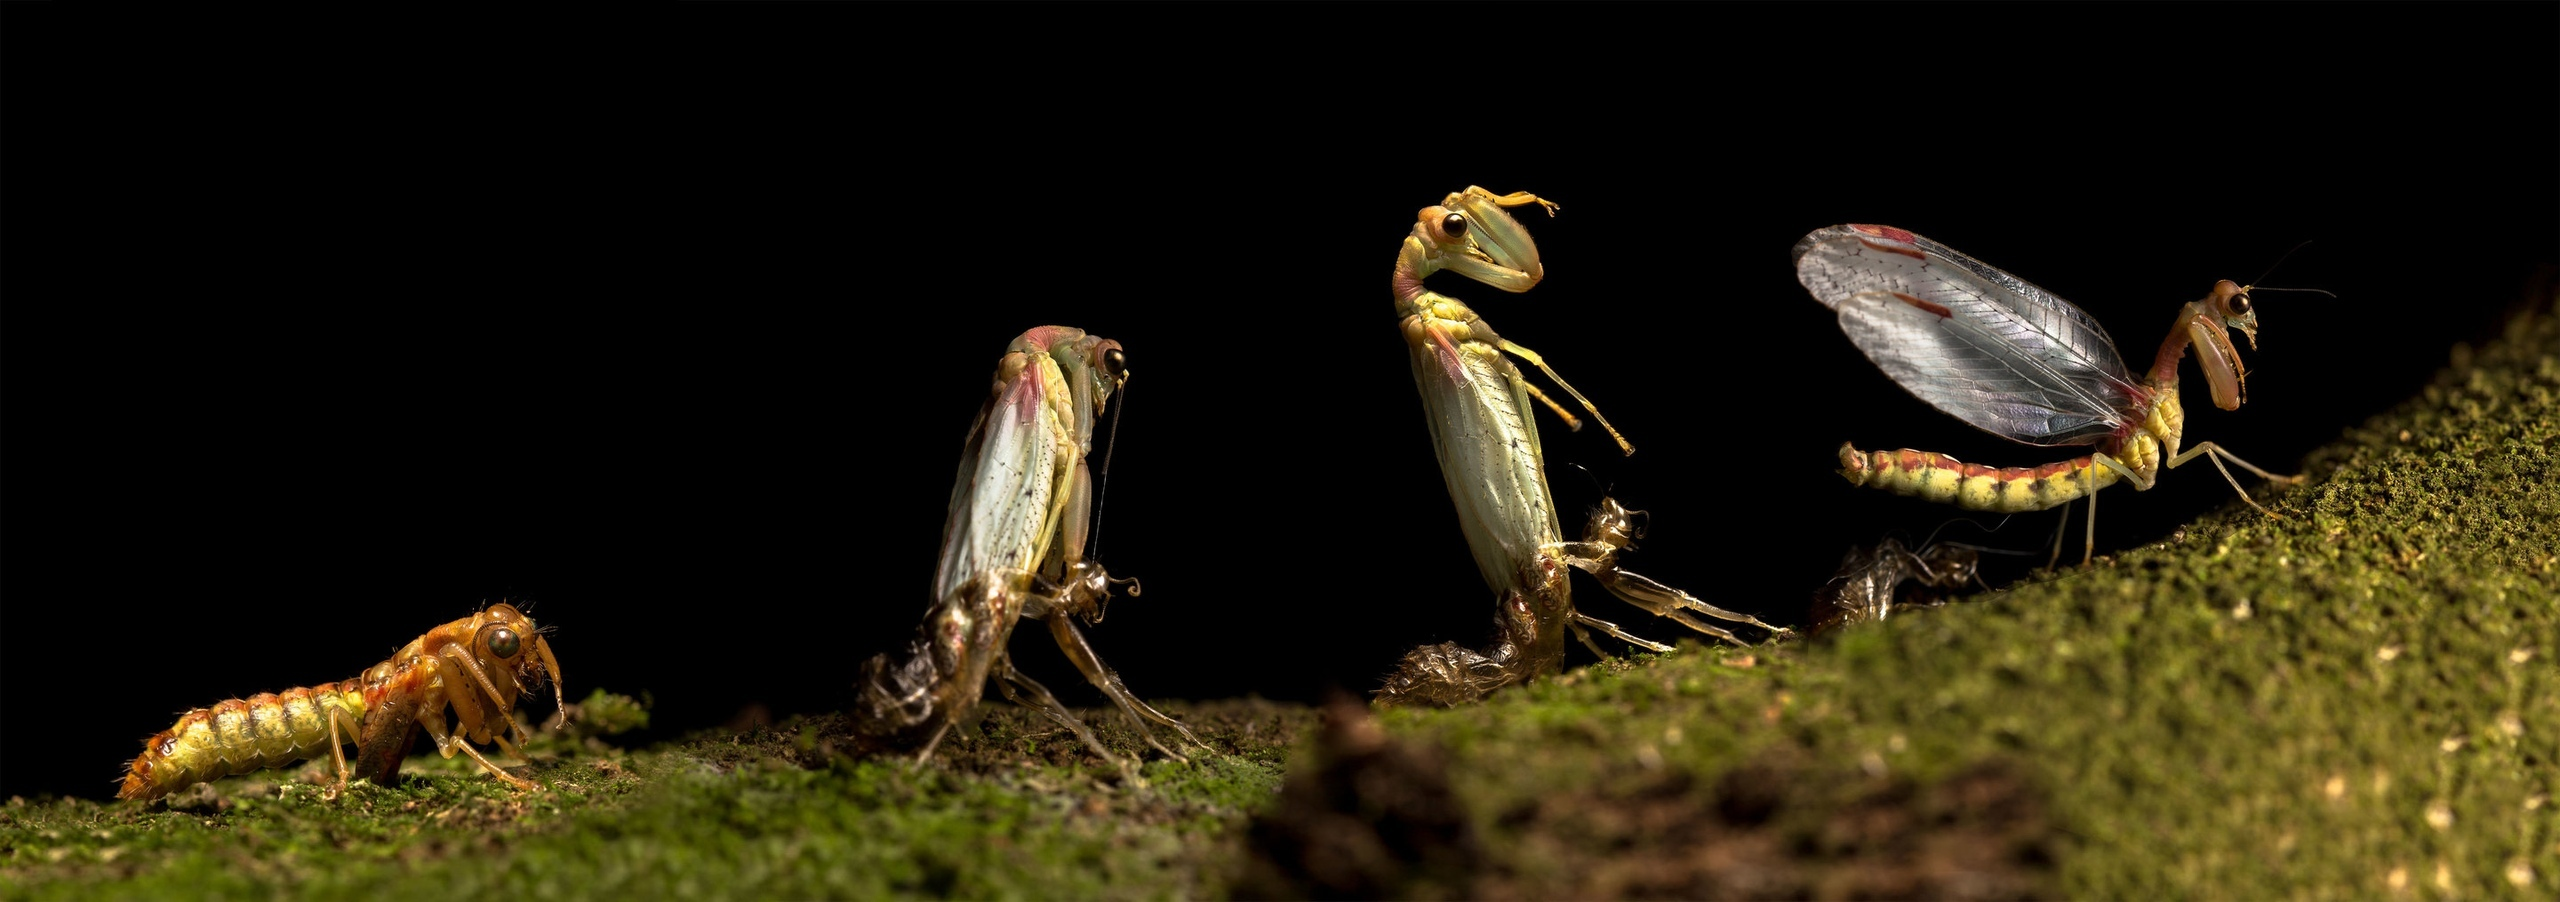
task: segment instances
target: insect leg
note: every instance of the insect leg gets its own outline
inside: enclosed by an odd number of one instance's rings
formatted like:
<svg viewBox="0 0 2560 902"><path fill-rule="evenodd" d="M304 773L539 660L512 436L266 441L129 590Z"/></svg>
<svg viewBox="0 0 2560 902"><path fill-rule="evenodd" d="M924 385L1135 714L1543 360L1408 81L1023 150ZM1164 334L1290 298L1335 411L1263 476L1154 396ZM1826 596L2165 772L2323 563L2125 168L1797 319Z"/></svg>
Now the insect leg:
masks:
<svg viewBox="0 0 2560 902"><path fill-rule="evenodd" d="M1790 630L1765 623L1753 616L1723 609L1707 603L1683 591L1618 566L1615 560L1616 547L1600 542L1562 542L1565 562L1594 576L1610 592L1622 600L1660 616L1672 619L1696 631L1742 645L1750 645L1726 630L1696 618L1691 612L1729 621L1751 624L1779 635L1789 634ZM1590 621L1595 626L1602 622Z"/></svg>
<svg viewBox="0 0 2560 902"><path fill-rule="evenodd" d="M1560 207L1556 203L1542 198L1530 192L1514 192L1508 195L1494 196L1489 190L1469 185L1464 194L1482 198L1502 207L1518 207L1534 203L1543 207L1552 218Z"/></svg>
<svg viewBox="0 0 2560 902"><path fill-rule="evenodd" d="M1009 656L998 656L992 666L1000 680L998 685L1008 699L1019 705L1041 711L1053 721L1070 730L1101 758L1126 768L1127 764L1099 742L1092 732L1043 686L1010 666Z"/></svg>
<svg viewBox="0 0 2560 902"><path fill-rule="evenodd" d="M493 775L520 790L532 790L539 789L540 785L534 782L508 773L471 746L467 740L455 739L448 748L457 747L472 759Z"/></svg>
<svg viewBox="0 0 2560 902"><path fill-rule="evenodd" d="M2093 466L2083 471L2084 494L2087 502L2087 521L2084 528L2084 552L2083 567L2088 566L2094 555L2094 525L2098 493L2095 483L2095 470ZM2151 484L2149 480L2138 478L2135 484L2137 490L2147 490ZM2105 454L2093 455L2093 461L2101 461L2114 466L2114 461Z"/></svg>
<svg viewBox="0 0 2560 902"><path fill-rule="evenodd" d="M1567 625L1577 639L1596 656L1605 659L1610 657L1610 653L1600 647L1587 628L1581 622L1569 621Z"/></svg>
<svg viewBox="0 0 2560 902"><path fill-rule="evenodd" d="M2052 569L2058 566L2059 555L2067 538L2067 534L2070 517L2069 509L2070 501L2066 501L2060 506L2061 516L2053 546L2048 562L2048 569Z"/></svg>
<svg viewBox="0 0 2560 902"><path fill-rule="evenodd" d="M530 757L511 743L505 735L501 733L493 737L492 741L501 751L510 756L529 765L532 763Z"/></svg>
<svg viewBox="0 0 2560 902"><path fill-rule="evenodd" d="M2274 474L2241 459L2210 441L2199 443L2167 461L2167 467L2174 468L2199 455L2210 455L2208 458L2249 505L2272 517L2282 516L2255 503L2222 463L2225 459L2265 479L2287 485L2300 483L2305 478L2297 474L2289 476Z"/></svg>
<svg viewBox="0 0 2560 902"><path fill-rule="evenodd" d="M2094 533L2096 500L2100 488L2095 481L2099 466L2106 467L2132 483L2136 491L2147 491L2156 484L2155 478L2121 462L2109 454L2097 452L2090 455L2090 464L2081 469L2081 477L2088 506L2087 519L2084 531L2084 555L2082 566L2087 566L2094 557ZM2058 561L2059 543L2054 557ZM2065 525L2067 530L2067 507L2066 503Z"/></svg>
<svg viewBox="0 0 2560 902"><path fill-rule="evenodd" d="M1584 627L1596 629L1628 643L1656 652L1670 652L1676 650L1672 646L1645 639L1626 632L1613 623L1601 620L1576 611L1573 615L1575 634L1596 654L1608 657L1590 638ZM1691 624L1702 630L1740 644L1747 644L1718 628L1696 624Z"/></svg>
<svg viewBox="0 0 2560 902"><path fill-rule="evenodd" d="M1534 351L1506 339L1500 341L1500 347L1505 351L1534 365L1583 406L1622 449L1623 453L1631 456L1635 449L1596 409L1594 405L1563 379ZM1564 411L1562 407L1542 393L1531 387L1530 392L1570 423L1575 423L1576 419ZM1525 380L1517 380L1525 386Z"/></svg>
<svg viewBox="0 0 2560 902"><path fill-rule="evenodd" d="M349 771L343 747L346 743L356 741L361 735L360 727L346 710L334 704L324 704L324 716L328 723L330 751L335 765L336 781L329 794L333 797L344 790L348 782Z"/></svg>
<svg viewBox="0 0 2560 902"><path fill-rule="evenodd" d="M1185 725L1153 708L1129 692L1116 672L1101 661L1069 616L1048 617L1047 622L1058 645L1093 685L1100 689L1138 724L1140 735L1153 747L1173 759L1187 761L1187 757L1165 746L1156 739L1146 725L1150 721L1173 729L1192 745L1205 747Z"/></svg>

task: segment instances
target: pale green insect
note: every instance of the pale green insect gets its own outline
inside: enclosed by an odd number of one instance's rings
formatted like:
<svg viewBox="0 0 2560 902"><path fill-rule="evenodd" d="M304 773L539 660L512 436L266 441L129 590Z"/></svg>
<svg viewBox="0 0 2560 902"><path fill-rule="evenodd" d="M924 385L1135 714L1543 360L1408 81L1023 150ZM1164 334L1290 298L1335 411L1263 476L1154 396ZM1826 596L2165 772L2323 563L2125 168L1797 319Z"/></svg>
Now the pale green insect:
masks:
<svg viewBox="0 0 2560 902"><path fill-rule="evenodd" d="M1617 567L1616 555L1637 537L1631 512L1608 498L1587 522L1583 541L1564 541L1546 482L1538 434L1528 412L1533 396L1577 429L1579 421L1528 382L1506 353L1533 364L1585 407L1629 455L1634 449L1534 352L1501 338L1467 304L1423 287L1425 277L1445 269L1509 292L1525 292L1544 277L1531 236L1504 208L1539 204L1553 214L1556 204L1525 192L1499 196L1473 185L1421 211L1399 254L1393 282L1398 314L1444 479L1483 579L1499 595L1496 644L1486 653L1447 643L1411 650L1379 694L1381 701L1457 704L1560 669L1566 629L1598 653L1590 628L1654 651L1672 650L1573 608L1567 569L1584 569L1618 598L1711 636L1747 645L1728 630L1698 618L1698 614L1784 632L1755 618L1715 607L1679 590Z"/></svg>
<svg viewBox="0 0 2560 902"><path fill-rule="evenodd" d="M1120 762L1051 692L1010 665L1006 644L1020 617L1044 620L1056 642L1084 675L1130 715L1150 745L1177 760L1184 756L1157 741L1146 724L1165 725L1196 746L1200 743L1187 727L1136 698L1093 650L1071 618L1099 621L1111 587L1125 584L1137 595L1135 580L1113 580L1101 565L1083 559L1093 500L1093 479L1086 463L1097 416L1129 376L1121 344L1061 325L1029 329L1010 344L999 364L989 397L971 430L948 507L932 605L918 636L902 654L877 656L865 663L854 713L857 731L889 747L914 751L919 762L930 756L953 724L968 717L991 677L1011 701L1042 711L1107 760Z"/></svg>

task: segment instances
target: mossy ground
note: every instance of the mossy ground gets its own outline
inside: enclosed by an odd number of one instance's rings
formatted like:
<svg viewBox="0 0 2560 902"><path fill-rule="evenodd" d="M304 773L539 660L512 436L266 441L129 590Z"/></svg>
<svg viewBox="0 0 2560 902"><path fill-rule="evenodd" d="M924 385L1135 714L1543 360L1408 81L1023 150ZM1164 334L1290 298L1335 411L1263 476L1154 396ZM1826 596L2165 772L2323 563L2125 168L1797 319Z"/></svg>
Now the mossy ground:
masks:
<svg viewBox="0 0 2560 902"><path fill-rule="evenodd" d="M1703 649L1594 667L1462 710L1387 712L1383 734L1444 770L1469 826L1472 871L1420 873L1400 894L1524 898L1642 895L2203 898L2547 897L2560 883L2560 807L2549 803L2560 753L2560 457L2560 316L2542 310L2478 353L2458 349L2447 373L2409 403L2350 432L2306 463L2307 484L2267 496L2280 520L2236 506L2164 543L1958 604L1770 649ZM631 753L583 737L545 741L530 772L551 790L517 795L463 763L417 761L412 780L327 801L307 770L236 779L168 805L12 800L0 811L0 894L11 898L113 896L732 896L1189 897L1275 889L1244 883L1248 819L1272 808L1285 762L1319 759L1296 738L1317 720L1308 708L1239 702L1171 707L1213 746L1189 765L1153 760L1135 780L1089 758L1069 736L1001 703L925 768L831 755L825 718L705 736ZM1114 748L1138 748L1116 714L1089 718Z"/></svg>

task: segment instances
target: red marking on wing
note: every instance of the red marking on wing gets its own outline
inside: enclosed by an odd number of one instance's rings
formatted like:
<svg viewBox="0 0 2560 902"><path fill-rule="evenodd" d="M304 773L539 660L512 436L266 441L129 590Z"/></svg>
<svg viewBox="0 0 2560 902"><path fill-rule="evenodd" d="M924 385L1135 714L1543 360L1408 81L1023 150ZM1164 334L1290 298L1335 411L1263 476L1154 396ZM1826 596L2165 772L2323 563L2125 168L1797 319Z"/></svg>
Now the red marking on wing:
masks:
<svg viewBox="0 0 2560 902"><path fill-rule="evenodd" d="M1466 381L1458 350L1447 333L1436 325L1426 325L1426 330L1436 345L1437 355L1453 385L1464 385Z"/></svg>
<svg viewBox="0 0 2560 902"><path fill-rule="evenodd" d="M1869 224L1850 224L1849 228L1860 233L1902 243L1916 243L1917 237L1914 233L1894 227Z"/></svg>
<svg viewBox="0 0 2560 902"><path fill-rule="evenodd" d="M1941 318L1951 318L1951 312L1948 308L1919 298L1915 296L1894 291L1893 297L1909 305L1930 313Z"/></svg>
<svg viewBox="0 0 2560 902"><path fill-rule="evenodd" d="M1882 252L1908 256L1925 262L1928 257L1925 253L1915 248L1861 240L1861 244L1870 249Z"/></svg>

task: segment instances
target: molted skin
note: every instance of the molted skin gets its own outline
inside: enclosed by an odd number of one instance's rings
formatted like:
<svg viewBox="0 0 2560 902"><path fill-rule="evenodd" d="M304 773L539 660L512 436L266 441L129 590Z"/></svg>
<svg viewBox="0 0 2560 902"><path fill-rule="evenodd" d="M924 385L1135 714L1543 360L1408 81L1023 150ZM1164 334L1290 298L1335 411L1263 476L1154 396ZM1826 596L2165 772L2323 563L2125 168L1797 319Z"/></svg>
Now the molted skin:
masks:
<svg viewBox="0 0 2560 902"><path fill-rule="evenodd" d="M2218 469L2226 461L2281 484L2298 480L2259 469L2209 441L2182 449L2184 417L2179 394L2179 362L2192 345L2216 407L2236 410L2244 401L2246 372L2228 332L2238 331L2255 347L2257 319L2249 287L2218 280L2205 298L2185 304L2140 380L2129 373L2110 336L2086 312L2038 286L1905 229L1853 223L1812 231L1796 244L1793 254L1800 282L1817 301L1837 312L1843 331L1882 371L1914 396L1978 428L2027 445L2095 447L2092 454L2033 467L1990 467L1913 449L1867 452L1842 444L1839 475L1851 483L1971 509L2009 513L2047 509L2090 497L2099 490L2122 480L2149 490L2159 471L2207 454Z"/></svg>

